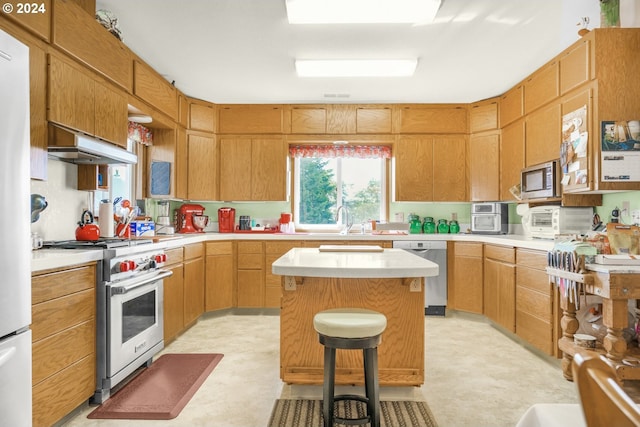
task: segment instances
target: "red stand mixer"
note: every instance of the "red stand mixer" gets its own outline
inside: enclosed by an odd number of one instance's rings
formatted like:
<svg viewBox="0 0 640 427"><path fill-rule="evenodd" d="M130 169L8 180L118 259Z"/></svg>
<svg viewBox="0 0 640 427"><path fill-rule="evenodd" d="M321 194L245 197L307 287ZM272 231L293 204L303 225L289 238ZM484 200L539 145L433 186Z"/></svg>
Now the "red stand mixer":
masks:
<svg viewBox="0 0 640 427"><path fill-rule="evenodd" d="M205 209L203 206L196 204L182 204L175 213L175 222L176 232L181 233L203 233L208 223L208 216L203 215Z"/></svg>

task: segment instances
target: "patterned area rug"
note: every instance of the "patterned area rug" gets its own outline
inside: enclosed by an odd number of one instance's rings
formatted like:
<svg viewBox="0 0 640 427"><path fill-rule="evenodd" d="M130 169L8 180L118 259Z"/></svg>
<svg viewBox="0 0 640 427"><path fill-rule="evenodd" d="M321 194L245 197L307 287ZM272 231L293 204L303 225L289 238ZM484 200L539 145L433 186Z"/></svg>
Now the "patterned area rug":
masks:
<svg viewBox="0 0 640 427"><path fill-rule="evenodd" d="M270 419L268 427L323 427L322 400L297 400L279 399L275 403ZM437 427L437 423L426 402L406 401L381 401L381 427ZM347 418L356 418L364 416L366 407L361 401L337 401L335 411L336 416Z"/></svg>
<svg viewBox="0 0 640 427"><path fill-rule="evenodd" d="M165 354L152 363L150 367L143 371L86 417L92 419L130 419L163 420L175 418L181 411L222 358L223 354L195 354Z"/></svg>

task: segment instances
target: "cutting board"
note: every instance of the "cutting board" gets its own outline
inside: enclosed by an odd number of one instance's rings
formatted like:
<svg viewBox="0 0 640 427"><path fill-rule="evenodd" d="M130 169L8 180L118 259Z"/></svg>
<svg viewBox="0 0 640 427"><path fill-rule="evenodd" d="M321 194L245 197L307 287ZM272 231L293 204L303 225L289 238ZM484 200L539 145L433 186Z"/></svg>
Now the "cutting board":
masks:
<svg viewBox="0 0 640 427"><path fill-rule="evenodd" d="M365 245L320 245L319 250L321 252L383 252L384 250L381 246Z"/></svg>

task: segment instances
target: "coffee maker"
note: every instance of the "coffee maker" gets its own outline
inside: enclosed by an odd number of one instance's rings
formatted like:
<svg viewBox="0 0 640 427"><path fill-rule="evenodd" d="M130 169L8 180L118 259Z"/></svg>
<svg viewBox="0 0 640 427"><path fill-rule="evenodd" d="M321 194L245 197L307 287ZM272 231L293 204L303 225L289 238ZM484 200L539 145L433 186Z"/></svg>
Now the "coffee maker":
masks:
<svg viewBox="0 0 640 427"><path fill-rule="evenodd" d="M230 233L234 232L235 226L235 209L228 207L223 207L218 210L219 233Z"/></svg>
<svg viewBox="0 0 640 427"><path fill-rule="evenodd" d="M175 216L175 228L178 233L200 233L204 232L204 229L208 223L208 216L203 215L205 209L203 206L196 204L183 204L177 209Z"/></svg>

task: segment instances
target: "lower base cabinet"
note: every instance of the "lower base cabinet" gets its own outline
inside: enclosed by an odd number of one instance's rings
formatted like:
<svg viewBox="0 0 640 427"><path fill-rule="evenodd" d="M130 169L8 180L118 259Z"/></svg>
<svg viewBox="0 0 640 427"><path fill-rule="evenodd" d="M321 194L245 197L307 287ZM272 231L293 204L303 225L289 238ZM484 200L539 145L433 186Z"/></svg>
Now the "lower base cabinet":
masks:
<svg viewBox="0 0 640 427"><path fill-rule="evenodd" d="M484 306L483 310L485 315L494 322L511 332L515 332L515 248L503 246L485 244L484 251L484 259L483 290Z"/></svg>
<svg viewBox="0 0 640 427"><path fill-rule="evenodd" d="M483 244L474 242L449 242L447 254L448 254L448 295L448 304L449 308L470 313L483 314Z"/></svg>
<svg viewBox="0 0 640 427"><path fill-rule="evenodd" d="M206 270L205 311L210 311L231 308L235 305L235 292L234 245L230 240L226 242L206 242Z"/></svg>
<svg viewBox="0 0 640 427"><path fill-rule="evenodd" d="M90 398L96 389L96 366L95 339L96 299L95 295L96 279L96 263L92 263L59 270L50 270L36 273L32 277L32 371L33 401L32 422L34 426L49 426L56 423Z"/></svg>
<svg viewBox="0 0 640 427"><path fill-rule="evenodd" d="M175 339L184 330L184 282L183 247L166 250L167 260L165 268L172 271L172 275L164 279L163 283L164 291L164 302L163 306L164 312L164 337L165 345Z"/></svg>
<svg viewBox="0 0 640 427"><path fill-rule="evenodd" d="M265 241L265 307L270 308L281 308L282 286L283 276L272 274L271 269L272 264L279 258L293 248L302 246L302 241Z"/></svg>
<svg viewBox="0 0 640 427"><path fill-rule="evenodd" d="M204 313L205 305L205 274L204 243L196 243L184 246L184 325L187 326L193 323Z"/></svg>
<svg viewBox="0 0 640 427"><path fill-rule="evenodd" d="M264 241L238 241L237 246L237 307L242 308L260 308L264 307L265 296L264 275Z"/></svg>

